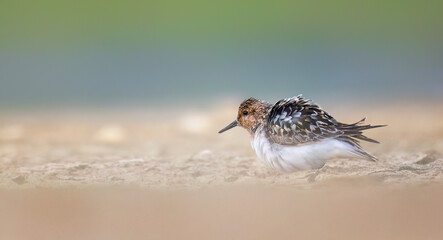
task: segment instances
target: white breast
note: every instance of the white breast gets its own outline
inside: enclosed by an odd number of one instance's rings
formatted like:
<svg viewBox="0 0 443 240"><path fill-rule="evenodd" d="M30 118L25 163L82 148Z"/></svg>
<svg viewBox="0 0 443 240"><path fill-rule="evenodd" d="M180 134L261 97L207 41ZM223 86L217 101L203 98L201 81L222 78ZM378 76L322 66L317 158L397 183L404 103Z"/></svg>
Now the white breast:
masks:
<svg viewBox="0 0 443 240"><path fill-rule="evenodd" d="M334 139L329 139L314 143L293 146L271 143L265 136L264 131L257 131L251 140L251 144L257 155L263 162L272 168L284 172L293 172L299 170L317 169L323 167L327 160L330 159L342 156L349 156L349 145L341 141Z"/></svg>

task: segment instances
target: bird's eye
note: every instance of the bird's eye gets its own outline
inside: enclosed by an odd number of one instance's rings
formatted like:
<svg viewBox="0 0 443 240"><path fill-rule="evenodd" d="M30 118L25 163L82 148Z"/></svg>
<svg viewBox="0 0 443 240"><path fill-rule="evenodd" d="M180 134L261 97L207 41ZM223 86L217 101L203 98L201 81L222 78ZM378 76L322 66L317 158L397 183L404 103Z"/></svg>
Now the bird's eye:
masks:
<svg viewBox="0 0 443 240"><path fill-rule="evenodd" d="M248 116L248 111L243 111L242 114L246 116L247 114Z"/></svg>

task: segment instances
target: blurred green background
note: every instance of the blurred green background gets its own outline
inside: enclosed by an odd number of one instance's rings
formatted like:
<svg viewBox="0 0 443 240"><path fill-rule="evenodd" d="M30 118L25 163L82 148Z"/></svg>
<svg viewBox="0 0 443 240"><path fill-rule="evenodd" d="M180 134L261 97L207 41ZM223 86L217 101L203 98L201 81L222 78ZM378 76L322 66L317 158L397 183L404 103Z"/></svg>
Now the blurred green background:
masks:
<svg viewBox="0 0 443 240"><path fill-rule="evenodd" d="M441 101L443 85L443 26L442 1L411 1L407 0L363 1L116 1L29 1L0 0L0 109L138 106L145 107L166 105L171 103L189 106L198 106L228 98L244 98L252 96L273 101L301 93L318 101L378 103L388 101Z"/></svg>

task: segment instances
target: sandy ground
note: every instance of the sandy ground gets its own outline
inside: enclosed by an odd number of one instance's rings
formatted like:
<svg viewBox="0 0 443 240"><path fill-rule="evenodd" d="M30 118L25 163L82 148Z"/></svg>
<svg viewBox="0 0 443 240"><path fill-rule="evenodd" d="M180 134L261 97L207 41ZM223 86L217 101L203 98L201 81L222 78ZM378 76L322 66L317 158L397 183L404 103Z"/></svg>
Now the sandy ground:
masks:
<svg viewBox="0 0 443 240"><path fill-rule="evenodd" d="M331 114L342 122L354 122L366 115L369 123L390 125L385 128L368 131L367 135L383 143L362 145L380 159L375 163L361 160L337 159L329 162L320 171L303 171L290 174L281 174L265 167L255 156L251 148L247 131L236 129L220 135L215 132L232 121L236 113L236 104L228 104L208 110L186 110L56 111L16 113L3 112L0 116L0 224L0 239L121 239L126 237L147 239L208 238L227 239L263 239L298 236L302 239L440 239L443 235L443 189L443 108L439 105L394 105L362 109L352 106L328 109ZM49 226L56 226L57 232Z"/></svg>

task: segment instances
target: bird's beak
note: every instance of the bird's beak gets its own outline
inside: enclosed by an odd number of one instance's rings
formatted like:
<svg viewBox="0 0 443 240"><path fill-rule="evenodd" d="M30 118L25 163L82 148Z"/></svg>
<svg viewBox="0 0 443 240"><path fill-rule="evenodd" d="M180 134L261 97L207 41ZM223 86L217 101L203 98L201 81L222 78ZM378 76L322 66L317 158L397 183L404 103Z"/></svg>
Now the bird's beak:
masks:
<svg viewBox="0 0 443 240"><path fill-rule="evenodd" d="M234 121L230 124L218 132L218 133L222 133L228 130L237 126L238 126L238 123L236 119L235 121Z"/></svg>

